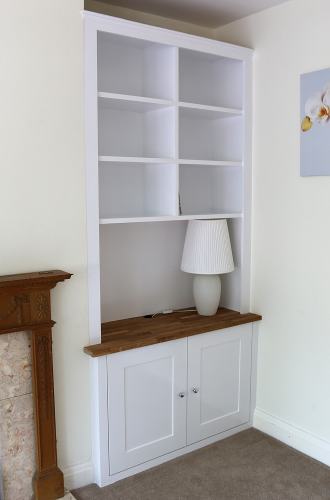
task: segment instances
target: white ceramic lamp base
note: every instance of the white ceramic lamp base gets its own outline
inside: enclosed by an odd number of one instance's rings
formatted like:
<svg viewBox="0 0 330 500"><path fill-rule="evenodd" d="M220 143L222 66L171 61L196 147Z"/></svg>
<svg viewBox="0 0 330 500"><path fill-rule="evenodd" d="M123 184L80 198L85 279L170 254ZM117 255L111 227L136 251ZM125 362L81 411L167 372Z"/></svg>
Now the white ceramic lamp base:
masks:
<svg viewBox="0 0 330 500"><path fill-rule="evenodd" d="M193 294L197 311L201 315L206 316L210 316L215 315L217 311L219 306L221 294L221 283L220 276L212 274L206 275L199 274L194 276L193 285Z"/></svg>

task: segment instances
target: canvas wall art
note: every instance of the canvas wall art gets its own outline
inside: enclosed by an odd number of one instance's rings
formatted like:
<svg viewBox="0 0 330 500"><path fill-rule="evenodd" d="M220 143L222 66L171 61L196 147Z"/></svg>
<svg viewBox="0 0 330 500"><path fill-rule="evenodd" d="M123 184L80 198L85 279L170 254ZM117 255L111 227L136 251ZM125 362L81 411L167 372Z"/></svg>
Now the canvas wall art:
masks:
<svg viewBox="0 0 330 500"><path fill-rule="evenodd" d="M326 69L301 75L300 84L300 111L301 115L300 146L300 172L301 176L325 176L330 175L330 69Z"/></svg>

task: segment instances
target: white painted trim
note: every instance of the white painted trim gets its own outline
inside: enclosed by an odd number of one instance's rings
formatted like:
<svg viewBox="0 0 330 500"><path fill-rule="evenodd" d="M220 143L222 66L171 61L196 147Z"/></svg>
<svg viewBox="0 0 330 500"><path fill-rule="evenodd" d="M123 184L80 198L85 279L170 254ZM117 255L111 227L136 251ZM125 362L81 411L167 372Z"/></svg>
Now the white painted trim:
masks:
<svg viewBox="0 0 330 500"><path fill-rule="evenodd" d="M91 387L93 388L91 401L92 405L92 452L93 474L93 481L100 485L104 483L104 478L109 476L110 471L109 458L109 449L108 445L109 441L108 432L109 432L108 409L108 387L107 364L107 357L103 356L98 358L91 358L90 362L91 372Z"/></svg>
<svg viewBox="0 0 330 500"><path fill-rule="evenodd" d="M257 381L257 369L258 349L259 327L259 322L256 323L252 323L252 331L251 354L251 374L250 397L250 419L251 425L253 425L253 421L256 405Z"/></svg>
<svg viewBox="0 0 330 500"><path fill-rule="evenodd" d="M91 462L88 462L70 466L63 469L64 479L64 483L67 490L71 490L79 488L87 485L93 483L93 467ZM67 499L66 495L64 498Z"/></svg>
<svg viewBox="0 0 330 500"><path fill-rule="evenodd" d="M193 444L184 447L175 451L126 470L108 477L109 478L104 478L104 482L101 484L98 483L100 487L106 486L154 467L161 464L189 453L222 440L249 428L251 428L251 424L249 422L219 434L213 436Z"/></svg>
<svg viewBox="0 0 330 500"><path fill-rule="evenodd" d="M243 169L242 198L243 202L242 207L242 211L244 214L244 219L242 220L241 255L241 288L240 313L246 313L251 311L251 220L252 198L252 59L244 62L244 102L243 106L244 112L244 136L243 147L244 151L243 156Z"/></svg>
<svg viewBox="0 0 330 500"><path fill-rule="evenodd" d="M85 157L86 179L86 199L87 233L88 271L88 287L89 333L90 343L97 343L101 341L101 321L99 257L99 226L97 222L99 218L99 203L98 194L99 190L98 171L98 127L97 84L97 31L85 22L84 27L85 58L84 63L85 97L84 99L85 107Z"/></svg>
<svg viewBox="0 0 330 500"><path fill-rule="evenodd" d="M253 426L257 429L273 437L295 449L329 466L330 466L330 442L319 437L310 432L257 408L255 411L254 416Z"/></svg>

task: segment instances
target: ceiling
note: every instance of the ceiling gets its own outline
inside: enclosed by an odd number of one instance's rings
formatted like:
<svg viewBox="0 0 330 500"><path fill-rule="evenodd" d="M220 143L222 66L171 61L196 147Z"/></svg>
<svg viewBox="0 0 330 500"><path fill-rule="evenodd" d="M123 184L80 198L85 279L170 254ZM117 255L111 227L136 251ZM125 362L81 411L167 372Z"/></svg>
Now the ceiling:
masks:
<svg viewBox="0 0 330 500"><path fill-rule="evenodd" d="M244 17L257 12L277 5L283 3L288 0L101 0L106 3L162 16L188 22L202 26L214 28Z"/></svg>

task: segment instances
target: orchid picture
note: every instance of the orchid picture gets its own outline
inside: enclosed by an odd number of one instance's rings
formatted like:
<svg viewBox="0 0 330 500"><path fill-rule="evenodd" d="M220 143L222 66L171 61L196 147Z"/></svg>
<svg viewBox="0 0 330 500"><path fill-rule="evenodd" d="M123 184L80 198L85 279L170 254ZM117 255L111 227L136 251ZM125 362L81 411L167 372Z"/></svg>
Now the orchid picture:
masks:
<svg viewBox="0 0 330 500"><path fill-rule="evenodd" d="M301 132L300 151L301 155L300 164L300 170L301 176L311 176L330 175L330 69L327 69L305 74L301 76L301 90L300 97L301 101L300 105L301 109Z"/></svg>

